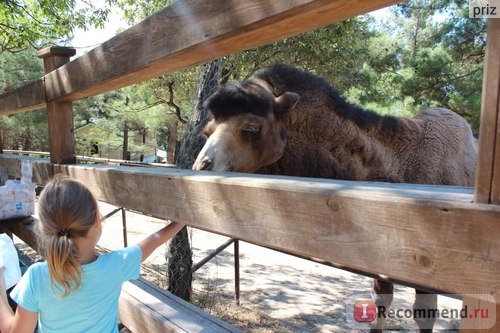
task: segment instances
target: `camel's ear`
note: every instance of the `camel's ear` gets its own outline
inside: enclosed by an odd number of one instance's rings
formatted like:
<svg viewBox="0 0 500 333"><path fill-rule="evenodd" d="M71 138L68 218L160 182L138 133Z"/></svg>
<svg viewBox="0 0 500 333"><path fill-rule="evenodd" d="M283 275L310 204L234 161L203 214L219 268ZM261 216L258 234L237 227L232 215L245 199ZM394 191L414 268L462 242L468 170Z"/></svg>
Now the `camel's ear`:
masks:
<svg viewBox="0 0 500 333"><path fill-rule="evenodd" d="M276 109L275 112L276 115L283 116L287 114L292 111L298 102L300 98L298 94L291 92L286 92L283 94L275 98Z"/></svg>

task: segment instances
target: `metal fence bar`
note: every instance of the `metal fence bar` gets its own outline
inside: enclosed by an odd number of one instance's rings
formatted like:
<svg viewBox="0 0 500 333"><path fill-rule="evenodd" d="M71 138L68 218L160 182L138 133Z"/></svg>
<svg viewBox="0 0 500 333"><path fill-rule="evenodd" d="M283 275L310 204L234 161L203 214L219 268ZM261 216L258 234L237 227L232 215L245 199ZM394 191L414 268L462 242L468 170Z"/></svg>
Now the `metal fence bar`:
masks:
<svg viewBox="0 0 500 333"><path fill-rule="evenodd" d="M197 263L193 265L193 272L195 272L212 259L225 249L235 241L235 239L231 238L230 239L218 247L206 257Z"/></svg>

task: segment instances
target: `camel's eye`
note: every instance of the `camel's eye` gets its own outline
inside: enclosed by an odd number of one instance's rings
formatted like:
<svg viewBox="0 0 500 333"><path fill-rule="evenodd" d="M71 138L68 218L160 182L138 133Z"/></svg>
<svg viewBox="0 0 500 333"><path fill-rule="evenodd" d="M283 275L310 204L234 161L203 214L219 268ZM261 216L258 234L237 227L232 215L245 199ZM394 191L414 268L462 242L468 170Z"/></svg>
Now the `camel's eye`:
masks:
<svg viewBox="0 0 500 333"><path fill-rule="evenodd" d="M245 125L242 130L242 134L244 139L251 141L258 140L261 136L261 128L258 124L254 124L250 123L250 124Z"/></svg>
<svg viewBox="0 0 500 333"><path fill-rule="evenodd" d="M283 140L287 139L287 131L284 129L283 128L280 132L280 138Z"/></svg>

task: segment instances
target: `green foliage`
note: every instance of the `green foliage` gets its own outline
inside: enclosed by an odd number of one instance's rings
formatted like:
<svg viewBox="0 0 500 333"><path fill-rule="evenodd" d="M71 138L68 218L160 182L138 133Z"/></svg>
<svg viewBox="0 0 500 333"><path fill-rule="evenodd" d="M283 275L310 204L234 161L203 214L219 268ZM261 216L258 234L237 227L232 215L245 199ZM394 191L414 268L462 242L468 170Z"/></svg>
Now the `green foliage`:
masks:
<svg viewBox="0 0 500 333"><path fill-rule="evenodd" d="M137 23L141 21L174 2L174 0L114 0L115 4L123 11L125 17L128 21L128 23L133 24Z"/></svg>
<svg viewBox="0 0 500 333"><path fill-rule="evenodd" d="M277 41L271 44L260 47L226 57L223 62L225 79L242 79L248 77L256 71L275 62L281 62L295 64L327 78L340 90L346 90L350 86L358 84L360 78L356 76L357 68L363 64L367 50L367 45L361 42L374 34L369 30L370 17L359 17L321 28L289 38Z"/></svg>
<svg viewBox="0 0 500 333"><path fill-rule="evenodd" d="M476 131L479 121L484 52L486 42L485 35L485 20L468 19L468 2L459 0L415 0L393 7L391 15L384 24L374 26L375 37L370 38L366 61L358 74L364 79L348 90L348 96L364 105L369 105L377 111L398 114L413 114L424 108L435 107L444 107L449 108L465 117Z"/></svg>
<svg viewBox="0 0 500 333"><path fill-rule="evenodd" d="M0 118L0 131L7 140L3 143L5 149L24 150L48 151L47 117L45 110L37 110L37 111L22 113Z"/></svg>
<svg viewBox="0 0 500 333"><path fill-rule="evenodd" d="M43 75L43 63L37 56L36 52L32 49L29 49L15 54L7 53L0 53L0 92L8 91L38 79Z"/></svg>
<svg viewBox="0 0 500 333"><path fill-rule="evenodd" d="M192 68L163 76L122 89L114 93L121 96L119 100L125 98L128 102L124 104L116 99L110 99L100 105L100 110L106 110L106 119L117 132L123 132L124 128L136 133L141 132L150 139L153 145L150 149L156 148L166 150L170 140L176 141L183 129L182 125L185 123L191 112L197 80L197 68ZM122 10L129 24L134 24L139 22L172 3L172 0L116 0L115 4ZM125 145L131 144L126 150L139 154L147 144L135 145L131 139Z"/></svg>
<svg viewBox="0 0 500 333"><path fill-rule="evenodd" d="M77 7L77 0L1 0L0 5L0 53L5 51L16 52L29 48L39 49L50 44L65 44L72 38L72 34L76 27L85 29L91 26L102 28L109 12L109 6L97 7L90 1L80 1ZM109 5L113 0L106 0Z"/></svg>
<svg viewBox="0 0 500 333"><path fill-rule="evenodd" d="M98 96L74 103L75 119L76 126L81 126L91 123L98 125L103 131L95 133L93 140L98 141L100 146L104 146L110 149L125 146L124 152L130 151L133 157L152 151L156 148L166 150L170 137L176 133L172 133L178 123L185 123L191 108L194 97L194 89L196 85L196 68L192 68L170 75L160 77ZM139 136L146 137L146 142L140 142ZM82 151L88 150L88 145L83 147ZM101 133L101 138L97 135Z"/></svg>
<svg viewBox="0 0 500 333"><path fill-rule="evenodd" d="M7 140L3 144L6 149L17 149L47 151L48 147L47 119L45 110L38 110L38 111L16 114L5 117L0 117L0 130ZM43 66L35 51L27 49L21 52L14 54L6 52L0 54L0 92L4 92L23 85L40 78L43 74Z"/></svg>

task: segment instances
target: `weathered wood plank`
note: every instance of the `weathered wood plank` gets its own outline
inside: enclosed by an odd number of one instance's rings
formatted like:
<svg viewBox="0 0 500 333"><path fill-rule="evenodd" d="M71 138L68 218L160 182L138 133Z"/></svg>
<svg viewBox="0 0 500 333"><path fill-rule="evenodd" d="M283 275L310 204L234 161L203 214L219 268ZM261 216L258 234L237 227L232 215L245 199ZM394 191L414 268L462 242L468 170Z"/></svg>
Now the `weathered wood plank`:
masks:
<svg viewBox="0 0 500 333"><path fill-rule="evenodd" d="M16 113L40 109L45 107L45 90L43 80L40 79L23 86L0 95L0 116L4 116Z"/></svg>
<svg viewBox="0 0 500 333"><path fill-rule="evenodd" d="M120 314L120 321L129 329L133 332L199 332L208 333L241 332L241 331L218 319L210 315L189 303L177 297L154 286L143 279L126 282L123 286L119 304Z"/></svg>
<svg viewBox="0 0 500 333"><path fill-rule="evenodd" d="M497 101L496 110L497 117L496 126L495 150L493 164L492 187L491 191L490 202L494 204L500 204L500 55L500 20L496 19L497 20L490 19L490 28L488 33L490 37L489 43L493 60L487 60L495 63L495 65L490 64L489 67L493 72L496 72L496 96L494 91L491 91L492 94L490 98ZM500 321L499 319L498 329L500 330ZM490 112L495 113L494 107Z"/></svg>
<svg viewBox="0 0 500 333"><path fill-rule="evenodd" d="M488 38L483 77L482 101L479 146L479 154L478 165L476 173L475 196L475 201L483 203L493 202L500 205L500 135L498 131L500 127L500 49L500 20L496 19L489 19L488 24Z"/></svg>
<svg viewBox="0 0 500 333"><path fill-rule="evenodd" d="M500 204L500 136L499 132L500 126L500 56L500 20L496 19L488 19L487 45L483 78L480 132L479 143L479 152L478 165L476 173L474 202ZM500 320L489 329L484 331L484 321L476 320L476 329L464 329L464 327L471 327L469 323L462 321L460 331L469 333L478 332L500 332ZM485 300L471 300L472 296L463 301L472 304L477 301L477 308L484 308ZM496 312L497 318L500 313L500 300L497 295L497 301Z"/></svg>
<svg viewBox="0 0 500 333"><path fill-rule="evenodd" d="M475 196L475 202L500 204L500 136L498 131L500 128L500 56L500 20L489 19L487 35L488 38L487 45L483 78L482 101L479 146L479 154L478 165L476 173ZM475 328L471 328L471 323L475 319L467 319L461 322L461 332L473 333L486 332L500 332L500 319L488 330L484 330L484 320L475 320ZM469 296L463 301L468 304L472 304L476 303L476 308L486 308L485 304L488 305L488 301L473 299ZM500 313L500 301L497 296L496 314L497 318Z"/></svg>
<svg viewBox="0 0 500 333"><path fill-rule="evenodd" d="M341 0L282 0L270 1L250 0L246 1L224 0L213 1L195 0L176 1L170 6L123 32L82 56L57 70L45 76L48 102L58 99L74 100L98 94L142 81L226 55L261 45L289 36L399 2L394 0L363 1Z"/></svg>
<svg viewBox="0 0 500 333"><path fill-rule="evenodd" d="M3 231L7 231L10 233L14 234L25 243L33 249L38 252L40 252L40 249L38 245L37 237L37 233L35 225L35 219L32 219L27 222L20 223L16 224L12 224L7 226L3 225L0 227Z"/></svg>
<svg viewBox="0 0 500 333"><path fill-rule="evenodd" d="M148 169L128 167L115 167L61 166L35 162L35 176L42 180L55 173L64 173L81 180L91 188L99 199L123 207L134 209L156 217L182 221L195 227L296 254L317 258L371 274L382 274L398 280L448 293L477 294L489 294L500 298L500 227L500 206L472 203L473 189L438 186L337 181L321 179L250 175L233 173L221 174L172 169ZM10 175L21 158L4 154L0 159L0 164L7 166Z"/></svg>

